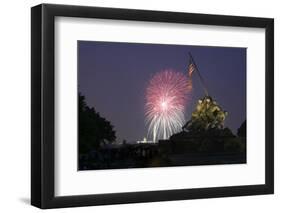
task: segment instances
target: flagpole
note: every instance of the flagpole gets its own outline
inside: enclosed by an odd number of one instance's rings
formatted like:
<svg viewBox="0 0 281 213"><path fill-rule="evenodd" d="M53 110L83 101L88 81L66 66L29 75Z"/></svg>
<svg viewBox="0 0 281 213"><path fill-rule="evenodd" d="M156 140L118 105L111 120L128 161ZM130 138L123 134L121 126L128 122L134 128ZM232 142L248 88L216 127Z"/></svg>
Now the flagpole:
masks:
<svg viewBox="0 0 281 213"><path fill-rule="evenodd" d="M197 71L197 73L199 77L200 81L202 85L206 96L209 96L208 90L206 86L205 82L200 72L201 71L199 71L194 59L193 58L193 57L189 51L190 60L191 58L191 63L193 63L196 71Z"/></svg>

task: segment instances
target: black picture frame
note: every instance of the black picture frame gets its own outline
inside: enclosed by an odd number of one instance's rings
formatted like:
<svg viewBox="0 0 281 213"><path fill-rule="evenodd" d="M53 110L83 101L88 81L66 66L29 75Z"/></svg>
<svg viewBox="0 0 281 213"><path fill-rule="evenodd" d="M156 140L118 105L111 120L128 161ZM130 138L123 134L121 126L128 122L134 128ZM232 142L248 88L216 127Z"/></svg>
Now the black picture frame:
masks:
<svg viewBox="0 0 281 213"><path fill-rule="evenodd" d="M206 198L268 194L274 193L274 20L269 18L262 18L231 16L186 13L123 9L118 9L95 7L42 4L31 8L31 11L31 89L31 124L31 204L42 209L52 208L86 206L97 205L131 203ZM265 155L265 184L257 185L233 186L203 188L137 192L103 194L63 196L57 197L54 194L55 185L54 144L55 101L54 97L55 89L54 80L55 76L54 61L54 21L57 16L110 19L170 23L210 25L247 27L256 28L264 28L266 33L265 63L266 103L266 120Z"/></svg>

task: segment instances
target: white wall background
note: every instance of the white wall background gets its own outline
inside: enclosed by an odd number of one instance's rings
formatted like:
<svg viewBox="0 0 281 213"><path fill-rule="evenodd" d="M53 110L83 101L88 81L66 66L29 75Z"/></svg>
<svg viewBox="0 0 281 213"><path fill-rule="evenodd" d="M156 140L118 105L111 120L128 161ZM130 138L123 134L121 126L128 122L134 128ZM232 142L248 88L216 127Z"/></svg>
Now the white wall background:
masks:
<svg viewBox="0 0 281 213"><path fill-rule="evenodd" d="M0 23L1 30L0 35L0 96L1 100L0 107L0 167L1 171L0 180L0 212L39 212L40 210L29 205L30 189L30 7L43 2L35 0L23 1L10 0L1 2ZM195 0L191 1L185 0L151 0L147 1L143 0L134 1L130 0L117 1L111 0L82 0L78 1L72 0L44 0L45 3L69 4L97 6L158 10L218 14L251 16L270 17L275 18L275 116L275 187L275 195L258 196L180 201L103 206L50 210L50 212L124 212L182 212L214 212L218 213L257 212L280 212L281 206L281 170L280 166L281 156L281 132L278 128L281 128L281 75L278 71L281 67L279 60L281 53L280 39L281 35L281 17L279 1L266 0L234 0L230 1L220 0Z"/></svg>

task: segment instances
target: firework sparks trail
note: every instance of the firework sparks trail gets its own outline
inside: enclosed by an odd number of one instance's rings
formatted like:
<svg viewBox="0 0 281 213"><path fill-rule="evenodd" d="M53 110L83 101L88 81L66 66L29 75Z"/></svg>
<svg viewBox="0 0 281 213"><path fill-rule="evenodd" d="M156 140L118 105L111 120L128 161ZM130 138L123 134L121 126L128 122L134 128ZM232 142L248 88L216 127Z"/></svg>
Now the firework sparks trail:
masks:
<svg viewBox="0 0 281 213"><path fill-rule="evenodd" d="M190 92L192 88L191 82L188 80L187 76L182 73L171 70L165 70L155 74L150 81L146 91L146 120L148 124L148 135L153 137L153 141L155 142L159 139L167 139L173 134L181 130L182 126L184 125L185 119L184 113L187 102L188 101Z"/></svg>

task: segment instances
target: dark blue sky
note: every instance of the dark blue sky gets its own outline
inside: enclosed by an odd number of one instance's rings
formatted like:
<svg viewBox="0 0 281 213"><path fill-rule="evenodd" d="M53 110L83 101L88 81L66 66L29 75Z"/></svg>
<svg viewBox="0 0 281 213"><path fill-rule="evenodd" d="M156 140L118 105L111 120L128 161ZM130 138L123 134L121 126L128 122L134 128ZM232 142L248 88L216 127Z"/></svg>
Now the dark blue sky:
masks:
<svg viewBox="0 0 281 213"><path fill-rule="evenodd" d="M128 142L143 139L147 134L147 127L145 123L144 109L145 103L145 91L150 79L155 73L165 69L172 69L181 72L186 73L189 62L188 52L191 52L200 71L205 80L210 94L220 105L225 110L229 112L225 125L229 127L236 135L237 129L246 118L246 48L211 47L201 46L173 45L126 43L106 42L78 41L78 78L79 90L86 98L88 105L93 107L104 117L112 123L117 134L117 140L121 141L125 138ZM186 112L186 119L189 120L195 105L198 99L204 97L204 92L199 81L198 77L194 72L193 77L193 92L191 102L187 105Z"/></svg>

